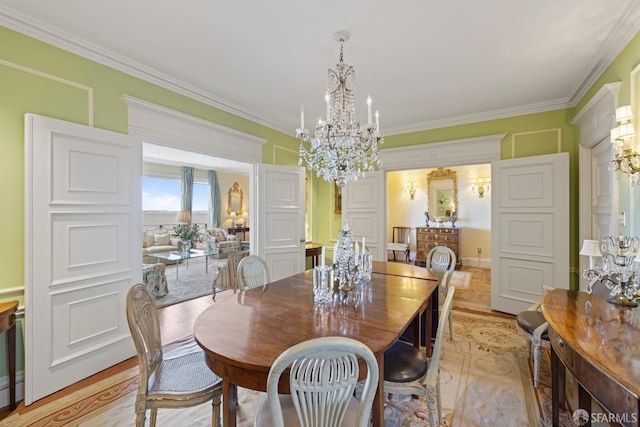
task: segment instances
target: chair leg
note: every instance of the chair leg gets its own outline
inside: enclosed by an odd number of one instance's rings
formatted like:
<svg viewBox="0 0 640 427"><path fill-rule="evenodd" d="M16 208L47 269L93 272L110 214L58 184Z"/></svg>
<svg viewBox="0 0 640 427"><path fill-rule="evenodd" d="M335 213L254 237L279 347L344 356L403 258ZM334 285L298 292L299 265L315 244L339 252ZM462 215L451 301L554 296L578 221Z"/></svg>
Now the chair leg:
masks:
<svg viewBox="0 0 640 427"><path fill-rule="evenodd" d="M146 410L144 410L144 411L136 413L136 427L144 427L146 423L145 424L146 418Z"/></svg>
<svg viewBox="0 0 640 427"><path fill-rule="evenodd" d="M152 408L150 411L150 422L149 427L154 427L156 426L157 412L157 408Z"/></svg>
<svg viewBox="0 0 640 427"><path fill-rule="evenodd" d="M449 311L448 316L448 323L450 338L451 341L453 341L453 330L452 317L452 313L453 312Z"/></svg>
<svg viewBox="0 0 640 427"><path fill-rule="evenodd" d="M221 419L220 415L221 409L221 400L222 390L220 389L213 395L212 406L212 427L221 427Z"/></svg>
<svg viewBox="0 0 640 427"><path fill-rule="evenodd" d="M534 388L538 388L539 382L540 361L541 355L541 350L540 345L535 345L534 348L534 355L533 353L534 361Z"/></svg>
<svg viewBox="0 0 640 427"><path fill-rule="evenodd" d="M532 344L530 340L527 340L526 349L526 356L527 360L529 360L531 356L531 346Z"/></svg>

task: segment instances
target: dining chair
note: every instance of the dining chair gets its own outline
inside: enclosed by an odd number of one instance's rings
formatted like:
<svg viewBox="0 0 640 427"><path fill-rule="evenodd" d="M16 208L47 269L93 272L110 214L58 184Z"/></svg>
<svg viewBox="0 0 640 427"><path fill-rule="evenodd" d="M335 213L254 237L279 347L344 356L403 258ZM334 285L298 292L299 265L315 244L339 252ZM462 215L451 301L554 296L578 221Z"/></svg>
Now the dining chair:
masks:
<svg viewBox="0 0 640 427"><path fill-rule="evenodd" d="M400 251L404 253L406 262L409 262L410 258L410 243L411 227L399 227L397 226L392 228L392 242L387 244L387 250L392 251L394 262L396 259L396 251Z"/></svg>
<svg viewBox="0 0 640 427"><path fill-rule="evenodd" d="M517 314L516 319L516 330L527 339L526 352L527 359L530 360L531 354L531 348L533 344L534 376L534 388L538 388L539 382L539 378L541 351L541 347L550 348L550 340L548 332L548 324L544 316L540 310L541 302L540 300L526 310ZM555 288L543 285L543 296Z"/></svg>
<svg viewBox="0 0 640 427"><path fill-rule="evenodd" d="M127 294L126 307L127 320L137 352L139 363L139 381L135 404L136 427L145 427L146 411L150 410L150 427L155 427L158 408L182 408L194 406L212 400L212 426L220 426L220 408L222 392L222 379L213 373L206 364L203 351L186 351L175 357L164 358L161 339L158 315L154 299L143 284L136 284L130 288Z"/></svg>
<svg viewBox="0 0 640 427"><path fill-rule="evenodd" d="M445 246L436 246L430 250L426 258L426 268L437 274L439 278L438 283L438 289L446 295L450 287L450 283L456 264L456 256L452 249ZM448 324L449 328L450 339L453 339L453 325L451 316L450 315ZM444 275L445 271L450 272L445 279Z"/></svg>
<svg viewBox="0 0 640 427"><path fill-rule="evenodd" d="M427 359L423 350L415 347L411 344L398 340L384 355L384 393L410 394L421 396L426 399L429 416L430 427L440 426L442 417L440 389L440 361L442 349L443 328L439 327L433 347L431 359ZM441 327L450 317L455 289L453 287L447 294L440 316L440 323ZM422 375L415 380L415 373L422 371Z"/></svg>
<svg viewBox="0 0 640 427"><path fill-rule="evenodd" d="M265 285L270 282L270 276L268 267L264 259L256 255L249 255L249 256L242 258L238 264L235 279L235 287L237 291L241 292L248 289Z"/></svg>
<svg viewBox="0 0 640 427"><path fill-rule="evenodd" d="M239 262L248 255L248 251L233 251L228 253L226 263L223 267L218 268L218 276L213 280L212 287L212 295L214 302L215 300L216 294L219 289L233 289L236 293L236 275Z"/></svg>
<svg viewBox="0 0 640 427"><path fill-rule="evenodd" d="M258 410L255 423L255 427L291 427L295 426L310 427L326 427L349 426L368 427L375 392L377 388L379 370L375 356L367 346L356 340L344 337L330 336L308 340L293 346L283 352L274 362L269 373L267 383L267 396L263 401ZM358 357L363 360L367 367L367 375L360 401L356 400L353 396L358 380L359 372ZM282 373L290 367L290 395L278 394L278 384Z"/></svg>

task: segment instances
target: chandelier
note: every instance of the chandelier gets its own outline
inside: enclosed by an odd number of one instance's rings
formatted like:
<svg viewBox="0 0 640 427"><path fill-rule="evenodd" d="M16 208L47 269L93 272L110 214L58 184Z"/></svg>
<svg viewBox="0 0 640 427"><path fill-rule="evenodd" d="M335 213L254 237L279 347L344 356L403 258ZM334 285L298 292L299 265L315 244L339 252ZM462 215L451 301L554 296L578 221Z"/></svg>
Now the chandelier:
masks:
<svg viewBox="0 0 640 427"><path fill-rule="evenodd" d="M615 113L617 126L611 129L610 140L614 147L614 158L611 162L616 171L620 171L627 174L632 175L640 171L640 154L634 150L634 138L635 134L633 126L631 122L632 118L632 113L631 106L623 106L616 109Z"/></svg>
<svg viewBox="0 0 640 427"><path fill-rule="evenodd" d="M584 240L580 255L589 256L589 266L584 269L583 276L587 281L586 291L590 294L596 282L602 282L610 291L610 297L607 301L613 304L627 306L637 306L637 302L640 297L640 280L635 265L639 260L640 239L636 237L620 236L605 236L601 242L593 240ZM594 267L593 257L602 257L602 264Z"/></svg>
<svg viewBox="0 0 640 427"><path fill-rule="evenodd" d="M375 125L372 120L371 97L367 97L368 119L366 125L356 121L354 100L355 74L353 67L343 62L343 46L350 36L349 31L339 31L333 36L340 44L340 55L336 70L329 69L327 91L325 96L326 108L326 120L321 118L315 128L315 134L311 137L308 129L304 128L304 105L300 109L300 127L296 131L296 135L301 141L299 151L299 165L306 163L309 170L316 170L317 176L322 176L325 181L334 181L340 187L344 187L346 183L364 176L365 171L370 171L381 164L378 151L383 141L379 131L379 112L375 111Z"/></svg>

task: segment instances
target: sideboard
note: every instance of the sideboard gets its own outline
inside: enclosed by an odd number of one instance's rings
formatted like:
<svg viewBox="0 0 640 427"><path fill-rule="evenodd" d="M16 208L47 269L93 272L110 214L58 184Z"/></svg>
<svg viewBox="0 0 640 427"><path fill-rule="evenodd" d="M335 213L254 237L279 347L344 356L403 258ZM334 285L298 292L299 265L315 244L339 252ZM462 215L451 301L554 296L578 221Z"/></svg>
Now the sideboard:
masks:
<svg viewBox="0 0 640 427"><path fill-rule="evenodd" d="M640 352L637 345L640 340L640 315L636 308L623 307L610 304L605 300L608 295L592 294L569 290L555 289L544 296L541 303L542 311L549 325L549 336L551 344L552 414L552 426L559 426L559 408L565 406L565 372L570 371L578 382L578 408L566 408L572 411L584 410L583 425L591 425L591 421L615 421L624 426L638 426L640 422ZM592 395L607 412L592 414Z"/></svg>
<svg viewBox="0 0 640 427"><path fill-rule="evenodd" d="M460 229L455 227L416 227L416 253L415 264L421 266L426 266L426 256L433 247L438 246L445 246L451 249L456 254L456 269L460 270L461 262L459 251L460 233Z"/></svg>

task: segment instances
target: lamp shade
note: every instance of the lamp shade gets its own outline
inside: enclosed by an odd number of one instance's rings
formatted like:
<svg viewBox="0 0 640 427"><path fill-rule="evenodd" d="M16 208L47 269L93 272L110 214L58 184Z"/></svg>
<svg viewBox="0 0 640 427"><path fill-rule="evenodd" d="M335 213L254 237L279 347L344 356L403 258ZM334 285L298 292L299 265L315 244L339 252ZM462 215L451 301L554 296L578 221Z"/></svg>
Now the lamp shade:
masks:
<svg viewBox="0 0 640 427"><path fill-rule="evenodd" d="M623 106L616 108L615 113L617 123L618 122L626 122L631 120L632 118L632 110L630 105L625 105L627 106Z"/></svg>
<svg viewBox="0 0 640 427"><path fill-rule="evenodd" d="M176 217L176 222L179 223L191 223L192 219L191 217L191 213L188 211L179 211Z"/></svg>
<svg viewBox="0 0 640 427"><path fill-rule="evenodd" d="M581 255L593 257L593 256L602 257L599 246L599 241L595 240L584 240L582 247L579 253Z"/></svg>

